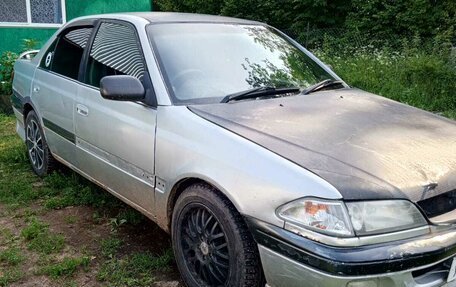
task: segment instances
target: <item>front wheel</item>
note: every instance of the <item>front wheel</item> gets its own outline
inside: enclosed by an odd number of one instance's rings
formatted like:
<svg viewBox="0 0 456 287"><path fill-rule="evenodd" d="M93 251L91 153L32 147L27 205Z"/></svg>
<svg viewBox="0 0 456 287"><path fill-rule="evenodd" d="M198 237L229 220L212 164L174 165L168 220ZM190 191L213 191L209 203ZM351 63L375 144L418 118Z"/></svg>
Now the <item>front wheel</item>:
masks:
<svg viewBox="0 0 456 287"><path fill-rule="evenodd" d="M262 270L257 247L240 214L228 200L218 194L217 190L205 184L196 184L187 188L178 199L174 209L172 221L172 238L176 261L182 277L187 286L191 287L206 286L230 286L251 287L264 286Z"/></svg>
<svg viewBox="0 0 456 287"><path fill-rule="evenodd" d="M56 163L49 150L44 134L43 130L40 124L37 116L34 111L30 111L27 115L26 120L26 125L25 129L26 135L26 144L28 152L28 156L31 163L33 169L36 174L40 176L44 176L54 170Z"/></svg>

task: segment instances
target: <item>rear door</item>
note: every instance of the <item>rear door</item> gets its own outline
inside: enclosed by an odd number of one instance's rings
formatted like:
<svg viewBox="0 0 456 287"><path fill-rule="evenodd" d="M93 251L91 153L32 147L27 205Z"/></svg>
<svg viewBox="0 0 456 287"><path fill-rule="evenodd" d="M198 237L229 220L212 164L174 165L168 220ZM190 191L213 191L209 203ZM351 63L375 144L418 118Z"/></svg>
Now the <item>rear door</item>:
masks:
<svg viewBox="0 0 456 287"><path fill-rule="evenodd" d="M104 76L115 75L130 75L136 77L142 81L148 94L152 90L136 29L132 24L121 21L110 21L102 20L99 25L90 48L87 54L85 73L85 85L79 86L76 108L75 121L78 164L82 171L88 174L116 195L152 217L152 210L154 202L154 149L155 141L156 109L141 102L118 102L105 99L101 97L99 87L100 81Z"/></svg>
<svg viewBox="0 0 456 287"><path fill-rule="evenodd" d="M36 69L34 78L32 84L32 101L35 105L42 121L47 141L53 154L73 165L76 163L75 152L75 130L73 117L75 102L79 84L79 70L83 54L94 27L90 26L73 26L63 31L49 47L41 60L39 67Z"/></svg>

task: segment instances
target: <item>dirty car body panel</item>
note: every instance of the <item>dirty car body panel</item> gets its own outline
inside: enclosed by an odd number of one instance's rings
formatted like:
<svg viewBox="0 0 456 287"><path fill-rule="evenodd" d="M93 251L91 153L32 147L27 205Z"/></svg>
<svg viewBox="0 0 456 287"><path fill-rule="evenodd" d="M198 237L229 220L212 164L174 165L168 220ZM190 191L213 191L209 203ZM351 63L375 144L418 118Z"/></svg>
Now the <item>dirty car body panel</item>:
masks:
<svg viewBox="0 0 456 287"><path fill-rule="evenodd" d="M200 105L189 108L195 113L260 145L317 174L335 186L346 200L404 198L416 201L450 191L456 187L456 138L452 137L456 132L455 122L424 111L355 89L320 92L319 96L299 98L293 97L257 102L245 102L234 105ZM424 194L423 187L430 182L437 182L438 186L430 192Z"/></svg>
<svg viewBox="0 0 456 287"><path fill-rule="evenodd" d="M453 286L455 281L456 226L456 124L451 120L350 87L316 57L293 40L273 28L258 22L215 16L167 13L135 13L87 16L73 20L60 29L33 59L19 59L15 66L13 105L17 121L17 132L25 142L27 112L35 110L53 156L137 209L169 232L174 206L183 186L196 182L208 184L222 194L242 216L257 244L267 284L271 286L301 286L304 281L310 286ZM105 60L111 65L102 73L136 75L145 89L145 100L113 101L100 97L105 91L99 86L100 70L94 68ZM239 90L272 84L261 77L266 77L274 83L294 83L302 91L321 80L334 81L334 88L326 88L307 94L274 95L263 98L259 96L224 102L225 97ZM52 70L53 48L64 37L80 47L81 59L78 70L68 77ZM108 31L115 27L118 38L135 36L117 50L130 49L128 62L106 60L108 48L103 46L103 41L112 41ZM287 76L289 67L309 71L302 74L294 72ZM128 70L126 62L138 63ZM214 57L222 52L225 57Z"/></svg>

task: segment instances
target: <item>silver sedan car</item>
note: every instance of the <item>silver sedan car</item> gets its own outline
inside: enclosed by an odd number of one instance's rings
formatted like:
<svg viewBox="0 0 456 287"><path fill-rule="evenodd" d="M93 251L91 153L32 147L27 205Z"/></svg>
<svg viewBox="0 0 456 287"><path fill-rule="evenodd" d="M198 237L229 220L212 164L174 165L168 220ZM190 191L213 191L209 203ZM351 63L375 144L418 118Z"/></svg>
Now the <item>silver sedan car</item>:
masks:
<svg viewBox="0 0 456 287"><path fill-rule="evenodd" d="M49 174L60 162L101 186L154 221L171 235L177 265L186 286L324 286L365 287L418 286L427 287L456 285L456 123L448 119L350 87L311 53L283 33L263 23L217 16L165 13L134 13L90 16L73 20L60 28L35 56L25 55L16 62L12 101L17 121L17 132L25 142L33 169L40 177Z"/></svg>

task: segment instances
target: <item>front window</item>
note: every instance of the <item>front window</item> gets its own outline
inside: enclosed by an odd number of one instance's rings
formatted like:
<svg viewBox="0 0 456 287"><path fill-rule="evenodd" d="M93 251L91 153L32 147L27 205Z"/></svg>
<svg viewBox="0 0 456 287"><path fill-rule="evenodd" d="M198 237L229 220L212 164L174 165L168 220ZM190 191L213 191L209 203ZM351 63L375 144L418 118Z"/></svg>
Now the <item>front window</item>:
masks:
<svg viewBox="0 0 456 287"><path fill-rule="evenodd" d="M142 80L145 72L145 66L143 60L141 47L138 42L138 38L135 30L133 26L116 23L102 22L94 39L89 56L86 75L86 83L90 85L99 88L101 79L106 76L119 75L130 75Z"/></svg>
<svg viewBox="0 0 456 287"><path fill-rule="evenodd" d="M286 87L296 87L303 89L324 80L334 78L306 54L274 30L265 26L255 25L221 24L207 23L173 23L149 25L148 33L155 50L158 56L162 71L169 86L175 104L196 103L213 103L218 102L227 95L257 87L270 86L277 88Z"/></svg>

